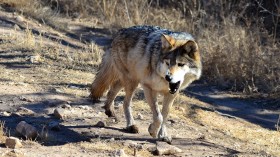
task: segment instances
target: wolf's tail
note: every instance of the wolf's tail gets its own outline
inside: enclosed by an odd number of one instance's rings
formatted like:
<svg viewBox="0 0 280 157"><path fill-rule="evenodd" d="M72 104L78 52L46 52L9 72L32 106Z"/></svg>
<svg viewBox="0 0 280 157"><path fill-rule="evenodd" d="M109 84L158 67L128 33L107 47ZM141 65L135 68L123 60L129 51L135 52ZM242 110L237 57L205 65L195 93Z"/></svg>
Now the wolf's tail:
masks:
<svg viewBox="0 0 280 157"><path fill-rule="evenodd" d="M114 68L114 63L112 59L111 53L108 49L108 51L106 51L102 58L102 61L98 71L94 80L91 86L90 91L90 98L94 101L99 100L99 99L108 88L109 90L110 85L117 80L117 76L116 72Z"/></svg>

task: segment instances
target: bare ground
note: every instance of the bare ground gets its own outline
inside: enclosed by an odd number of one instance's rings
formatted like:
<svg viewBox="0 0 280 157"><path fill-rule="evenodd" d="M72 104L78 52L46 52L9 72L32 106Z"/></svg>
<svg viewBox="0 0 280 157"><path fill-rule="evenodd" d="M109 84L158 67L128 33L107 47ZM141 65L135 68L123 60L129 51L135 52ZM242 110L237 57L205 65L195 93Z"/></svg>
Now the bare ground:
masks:
<svg viewBox="0 0 280 157"><path fill-rule="evenodd" d="M128 156L153 156L155 152L156 141L150 137L147 129L151 119L151 113L148 106L144 100L143 93L139 90L134 99L134 113L137 125L141 126L139 134L129 134L123 128L125 124L122 108L123 92L117 99L115 108L119 119L118 123L113 119L107 118L102 109L102 102L93 105L88 98L88 85L92 82L98 61L94 62L86 60L87 55L95 55L87 52L98 48L89 46L89 42L93 42L98 46L106 46L110 41L110 30L90 27L90 21L75 21L68 19L59 19L67 23L67 30L59 31L39 23L34 20L0 10L0 121L5 123L5 131L7 136L15 136L22 139L23 147L15 150L5 147L4 142L5 136L0 143L0 156L23 156L28 157L37 156L118 156L119 150L123 149ZM280 144L279 133L275 127L278 118L279 110L275 109L268 109L266 105L262 105L265 101L251 99L221 91L212 86L201 83L195 83L177 98L173 108L167 125L170 133L174 139L172 144L184 151L170 156L280 156L279 148ZM36 127L41 134L47 132L47 136L42 136L32 140L27 140L19 136L15 130L16 125L23 120ZM53 116L54 109L66 104L71 106L63 119L58 119ZM47 125L52 122L58 122L61 130L50 130ZM33 111L34 113L21 113L18 107L24 107ZM99 121L107 122L106 126L101 128L94 125ZM137 118L140 113L144 118ZM138 145L131 146L131 142Z"/></svg>

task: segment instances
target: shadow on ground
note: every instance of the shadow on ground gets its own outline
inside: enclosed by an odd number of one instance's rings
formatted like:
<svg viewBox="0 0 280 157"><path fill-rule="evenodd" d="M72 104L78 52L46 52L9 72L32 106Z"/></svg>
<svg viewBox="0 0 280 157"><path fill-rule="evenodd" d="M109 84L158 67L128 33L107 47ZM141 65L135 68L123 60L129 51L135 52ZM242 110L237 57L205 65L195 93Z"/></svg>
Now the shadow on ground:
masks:
<svg viewBox="0 0 280 157"><path fill-rule="evenodd" d="M236 117L241 118L247 121L261 126L265 128L275 130L276 128L275 126L277 122L279 114L279 112L275 111L268 110L265 108L263 108L263 105L259 104L253 99L249 98L245 99L229 97L229 96L225 94L219 93L216 87L197 83L192 85L185 90L185 94L191 97L197 98L201 101L206 102L212 105L213 109L223 114L228 115L232 117Z"/></svg>

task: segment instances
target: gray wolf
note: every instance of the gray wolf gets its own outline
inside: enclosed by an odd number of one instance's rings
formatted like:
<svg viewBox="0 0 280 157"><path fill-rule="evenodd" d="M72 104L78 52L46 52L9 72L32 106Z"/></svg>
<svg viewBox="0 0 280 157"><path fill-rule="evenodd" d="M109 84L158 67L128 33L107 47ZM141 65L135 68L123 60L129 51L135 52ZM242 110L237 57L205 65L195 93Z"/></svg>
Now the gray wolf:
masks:
<svg viewBox="0 0 280 157"><path fill-rule="evenodd" d="M96 76L91 86L90 92L90 96L93 100L97 100L102 96L105 91L109 89L107 95L107 99L104 106L106 114L110 117L115 117L113 103L119 91L124 87L125 95L123 107L127 123L127 130L132 133L138 133L139 131L132 116L131 101L138 84L142 86L146 100L150 107L153 115L153 120L148 129L151 136L165 141L170 143L172 139L168 134L165 124L167 120L168 114L175 98L180 90L184 89L195 80L200 79L202 68L201 59L198 46L194 39L190 34L183 32L175 32L155 26L133 26L133 27L122 29L114 37L110 47L103 56L102 61ZM163 96L163 106L161 111L159 108L157 98L159 94Z"/></svg>

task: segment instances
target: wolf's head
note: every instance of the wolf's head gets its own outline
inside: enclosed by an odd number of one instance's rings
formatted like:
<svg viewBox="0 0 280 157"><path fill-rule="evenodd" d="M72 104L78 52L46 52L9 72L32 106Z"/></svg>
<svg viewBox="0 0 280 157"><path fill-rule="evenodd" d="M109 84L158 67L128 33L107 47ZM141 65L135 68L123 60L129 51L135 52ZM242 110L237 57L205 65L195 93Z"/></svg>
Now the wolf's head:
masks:
<svg viewBox="0 0 280 157"><path fill-rule="evenodd" d="M160 58L160 72L162 77L164 77L169 84L169 92L172 94L176 93L180 88L184 88L184 84L189 84L190 82L185 83L187 82L185 81L190 81L188 77L192 77L192 81L199 78L201 74L201 60L197 44L195 41L191 40L178 40L174 38L171 36L162 34L161 38L162 52Z"/></svg>

